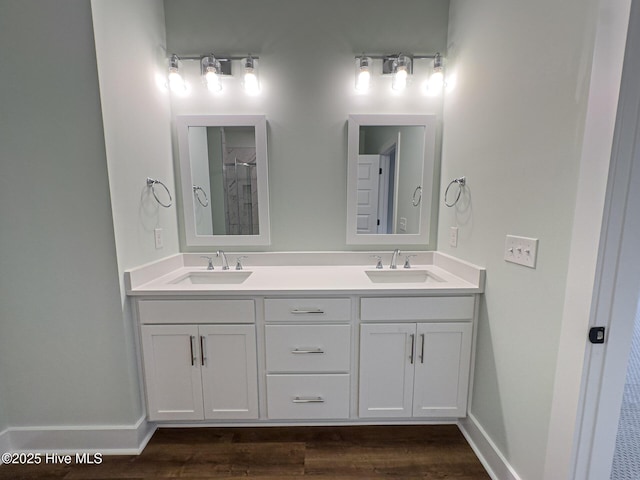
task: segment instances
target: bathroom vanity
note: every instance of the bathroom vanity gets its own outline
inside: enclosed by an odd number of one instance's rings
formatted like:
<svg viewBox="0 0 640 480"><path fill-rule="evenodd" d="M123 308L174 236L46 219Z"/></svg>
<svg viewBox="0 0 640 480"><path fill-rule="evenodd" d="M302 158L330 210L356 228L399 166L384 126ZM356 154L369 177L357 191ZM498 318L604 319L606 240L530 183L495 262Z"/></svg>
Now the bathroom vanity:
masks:
<svg viewBox="0 0 640 480"><path fill-rule="evenodd" d="M186 424L300 424L413 423L448 422L467 415L468 393L472 382L474 341L479 297L484 288L484 269L436 252L418 252L411 268L390 269L387 263L377 270L368 253L252 253L241 270L221 270L218 265L210 271L198 254L180 254L126 273L127 288L137 317L148 418L153 421Z"/></svg>

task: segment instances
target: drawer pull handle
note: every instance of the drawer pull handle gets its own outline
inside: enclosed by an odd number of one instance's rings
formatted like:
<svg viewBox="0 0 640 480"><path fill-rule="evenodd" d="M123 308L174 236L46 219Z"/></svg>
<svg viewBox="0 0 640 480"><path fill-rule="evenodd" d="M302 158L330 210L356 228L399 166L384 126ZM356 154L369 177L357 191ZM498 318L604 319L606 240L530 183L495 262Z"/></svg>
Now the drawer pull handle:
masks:
<svg viewBox="0 0 640 480"><path fill-rule="evenodd" d="M204 336L200 336L200 341L201 361L201 365L204 366L205 364L206 359L205 352L205 338Z"/></svg>
<svg viewBox="0 0 640 480"><path fill-rule="evenodd" d="M420 358L421 364L424 364L425 346L425 334L421 334L421 353Z"/></svg>
<svg viewBox="0 0 640 480"><path fill-rule="evenodd" d="M324 310L317 308L298 309L296 308L297 309L293 309L289 312L292 314L325 314Z"/></svg>
<svg viewBox="0 0 640 480"><path fill-rule="evenodd" d="M324 403L325 401L322 397L318 396L319 397L301 397L297 396L291 401L294 403Z"/></svg>
<svg viewBox="0 0 640 480"><path fill-rule="evenodd" d="M301 349L295 348L297 349L291 350L292 355L293 354L323 354L325 353L323 349L321 348L317 348Z"/></svg>

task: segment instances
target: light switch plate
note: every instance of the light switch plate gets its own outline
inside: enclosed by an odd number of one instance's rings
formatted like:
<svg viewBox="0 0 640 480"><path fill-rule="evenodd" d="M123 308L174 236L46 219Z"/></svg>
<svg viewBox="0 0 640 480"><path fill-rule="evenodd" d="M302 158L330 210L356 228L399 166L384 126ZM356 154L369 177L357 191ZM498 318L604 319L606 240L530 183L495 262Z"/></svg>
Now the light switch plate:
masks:
<svg viewBox="0 0 640 480"><path fill-rule="evenodd" d="M452 247L457 247L458 239L458 227L450 227L449 245Z"/></svg>
<svg viewBox="0 0 640 480"><path fill-rule="evenodd" d="M407 228L407 218L403 217L400 217L399 222L399 227L400 231L406 232Z"/></svg>
<svg viewBox="0 0 640 480"><path fill-rule="evenodd" d="M162 249L163 247L163 241L162 228L155 228L154 231L155 249Z"/></svg>
<svg viewBox="0 0 640 480"><path fill-rule="evenodd" d="M535 268L537 257L538 239L532 238L509 235L507 235L505 243L504 256L505 261L511 262L532 268Z"/></svg>

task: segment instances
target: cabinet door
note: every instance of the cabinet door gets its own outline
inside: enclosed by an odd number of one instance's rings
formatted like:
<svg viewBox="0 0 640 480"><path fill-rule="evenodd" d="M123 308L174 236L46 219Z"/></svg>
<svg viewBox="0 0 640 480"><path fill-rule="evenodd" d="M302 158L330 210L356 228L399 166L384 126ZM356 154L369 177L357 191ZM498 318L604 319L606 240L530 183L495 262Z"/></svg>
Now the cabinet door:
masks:
<svg viewBox="0 0 640 480"><path fill-rule="evenodd" d="M416 328L415 324L362 324L360 332L360 360L359 417L410 417L412 413L412 400L414 365L413 366Z"/></svg>
<svg viewBox="0 0 640 480"><path fill-rule="evenodd" d="M468 385L469 381L472 325L468 323L426 323L417 325L415 375L413 409L413 416L440 417L466 417Z"/></svg>
<svg viewBox="0 0 640 480"><path fill-rule="evenodd" d="M205 411L204 415L206 419L258 419L257 367L255 325L200 325L199 330L199 345L201 349L201 355L198 360L201 364L204 405Z"/></svg>
<svg viewBox="0 0 640 480"><path fill-rule="evenodd" d="M175 326L163 325L146 325L141 327L141 331L148 411L149 420L199 420L203 418L202 388L199 365L197 361L197 340L198 330L196 326L186 325Z"/></svg>

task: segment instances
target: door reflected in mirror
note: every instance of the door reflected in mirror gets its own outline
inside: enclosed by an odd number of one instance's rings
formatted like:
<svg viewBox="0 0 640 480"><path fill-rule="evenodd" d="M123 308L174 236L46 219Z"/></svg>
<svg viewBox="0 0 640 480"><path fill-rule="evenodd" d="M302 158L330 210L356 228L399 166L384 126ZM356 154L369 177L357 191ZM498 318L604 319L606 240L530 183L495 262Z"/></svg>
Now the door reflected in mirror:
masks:
<svg viewBox="0 0 640 480"><path fill-rule="evenodd" d="M180 169L186 242L188 246L221 245L269 245L269 227L266 130L265 116L216 116L212 115L196 116L185 115L176 117L180 155Z"/></svg>
<svg viewBox="0 0 640 480"><path fill-rule="evenodd" d="M359 148L357 168L358 173L357 186L357 234L420 234L420 214L423 170L424 142L425 126L360 126L359 135Z"/></svg>
<svg viewBox="0 0 640 480"><path fill-rule="evenodd" d="M430 238L433 209L432 196L437 183L434 172L435 158L435 115L350 115L348 127L348 180L347 203L347 244L428 245Z"/></svg>

